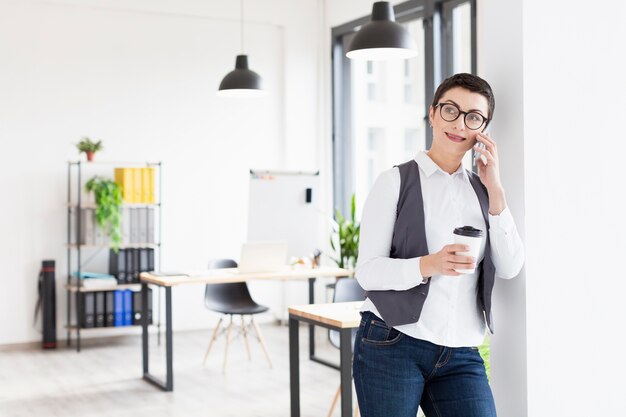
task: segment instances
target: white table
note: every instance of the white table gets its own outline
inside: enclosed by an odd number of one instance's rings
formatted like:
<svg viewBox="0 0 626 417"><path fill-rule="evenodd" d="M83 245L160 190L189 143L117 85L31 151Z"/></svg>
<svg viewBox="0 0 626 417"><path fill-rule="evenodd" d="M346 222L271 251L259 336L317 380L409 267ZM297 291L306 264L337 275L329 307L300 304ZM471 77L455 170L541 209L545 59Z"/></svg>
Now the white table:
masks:
<svg viewBox="0 0 626 417"><path fill-rule="evenodd" d="M243 282L251 280L309 280L309 303L314 303L314 282L317 277L334 277L347 276L351 273L346 269L329 267L311 268L287 266L276 272L248 273L239 273L237 268L216 269L200 271L192 271L166 275L153 272L144 272L140 274L142 298L142 344L143 376L145 380L166 391L173 391L173 353L172 306L171 290L174 286L193 284L210 284ZM165 289L165 315L166 367L165 381L160 380L149 373L148 324L148 285L156 285ZM315 361L314 326L310 325L310 357Z"/></svg>
<svg viewBox="0 0 626 417"><path fill-rule="evenodd" d="M361 318L359 311L364 301L321 304L313 304L291 307L289 309L289 338L290 374L291 417L300 417L299 376L299 341L298 322L300 321L338 331L340 335L340 360L341 402L341 417L351 417L352 409L352 377L351 373L352 355L351 339L352 329L359 326Z"/></svg>

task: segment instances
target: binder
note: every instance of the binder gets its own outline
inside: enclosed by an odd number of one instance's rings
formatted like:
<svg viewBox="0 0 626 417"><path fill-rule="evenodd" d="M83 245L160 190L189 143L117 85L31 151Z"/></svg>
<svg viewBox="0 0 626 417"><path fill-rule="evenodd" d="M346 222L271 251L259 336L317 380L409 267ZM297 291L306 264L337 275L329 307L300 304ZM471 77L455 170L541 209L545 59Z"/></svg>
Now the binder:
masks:
<svg viewBox="0 0 626 417"><path fill-rule="evenodd" d="M140 248L142 249L138 249L139 259L139 266L138 273L150 271L149 258L149 254L150 248ZM138 275L137 280L139 283L139 277Z"/></svg>
<svg viewBox="0 0 626 417"><path fill-rule="evenodd" d="M152 289L149 288L148 303L148 322L149 324L153 324L153 304Z"/></svg>
<svg viewBox="0 0 626 417"><path fill-rule="evenodd" d="M109 274L115 276L117 279L119 284L124 284L127 282L126 265L126 255L125 253L126 249L119 249L118 254L112 249L110 249L109 254Z"/></svg>
<svg viewBox="0 0 626 417"><path fill-rule="evenodd" d="M146 168L146 169L148 173L148 181L147 185L148 191L148 197L147 202L151 204L155 204L156 202L155 191L155 169L152 167Z"/></svg>
<svg viewBox="0 0 626 417"><path fill-rule="evenodd" d="M82 321L81 326L83 328L91 328L95 327L95 293L91 292L83 292L85 293L80 293L82 296L81 310L79 315Z"/></svg>
<svg viewBox="0 0 626 417"><path fill-rule="evenodd" d="M114 290L114 326L124 326L124 290Z"/></svg>
<svg viewBox="0 0 626 417"><path fill-rule="evenodd" d="M149 248L148 247L147 252L148 263L146 271L148 272L155 271L155 251L153 248Z"/></svg>
<svg viewBox="0 0 626 417"><path fill-rule="evenodd" d="M134 283L138 282L138 260L137 249L133 248L125 248L126 260L126 283Z"/></svg>
<svg viewBox="0 0 626 417"><path fill-rule="evenodd" d="M123 326L127 326L132 324L133 314L133 299L132 294L134 293L130 290L123 290Z"/></svg>
<svg viewBox="0 0 626 417"><path fill-rule="evenodd" d="M152 244L156 243L155 238L155 211L154 207L147 207L147 213L146 225L147 229L146 234L146 243Z"/></svg>
<svg viewBox="0 0 626 417"><path fill-rule="evenodd" d="M133 292L133 306L134 312L133 321L133 325L141 325L142 315L142 296L141 291ZM152 325L152 289L148 288L148 305L149 309L148 316L148 323Z"/></svg>
<svg viewBox="0 0 626 417"><path fill-rule="evenodd" d="M95 210L88 208L84 208L80 210L80 219L81 223L80 232L80 244L85 245L93 245L95 242Z"/></svg>
<svg viewBox="0 0 626 417"><path fill-rule="evenodd" d="M142 168L131 168L133 175L133 202L140 203L144 202L143 197L143 186Z"/></svg>
<svg viewBox="0 0 626 417"><path fill-rule="evenodd" d="M150 177L149 179L150 173L149 168L141 168L142 184L141 191L142 189L142 202L146 203L150 203L150 195L149 191L150 183Z"/></svg>
<svg viewBox="0 0 626 417"><path fill-rule="evenodd" d="M147 215L148 207L140 207L136 209L138 214L137 215L138 234L137 238L139 243L143 245L148 242L147 237L147 226L148 222L147 219Z"/></svg>
<svg viewBox="0 0 626 417"><path fill-rule="evenodd" d="M132 270L133 260L133 249L131 248L127 248L125 249L124 250L124 255L126 259L125 263L126 267L124 268L124 272L126 276L126 283L131 284L133 281L133 274Z"/></svg>
<svg viewBox="0 0 626 417"><path fill-rule="evenodd" d="M115 325L115 312L114 308L115 304L114 291L108 291L104 292L105 298L105 324L104 322L105 327L111 327Z"/></svg>
<svg viewBox="0 0 626 417"><path fill-rule="evenodd" d="M141 249L137 248L133 248L134 254L134 258L133 277L134 283L140 283L139 276L141 269L141 263L140 265L141 259L140 260L141 253Z"/></svg>
<svg viewBox="0 0 626 417"><path fill-rule="evenodd" d="M131 169L127 168L115 168L114 173L115 177L115 181L121 186L122 192L122 196L123 200L127 203L131 203L135 202L134 197L134 191L133 182L134 178Z"/></svg>
<svg viewBox="0 0 626 417"><path fill-rule="evenodd" d="M95 293L95 327L105 327L105 293L101 291Z"/></svg>
<svg viewBox="0 0 626 417"><path fill-rule="evenodd" d="M122 210L121 229L122 227L122 244L127 246L130 242L130 229L131 223L130 214L130 210L128 207L124 207Z"/></svg>
<svg viewBox="0 0 626 417"><path fill-rule="evenodd" d="M129 208L130 212L130 243L132 244L139 243L139 232L138 228L139 224L138 219L138 208Z"/></svg>

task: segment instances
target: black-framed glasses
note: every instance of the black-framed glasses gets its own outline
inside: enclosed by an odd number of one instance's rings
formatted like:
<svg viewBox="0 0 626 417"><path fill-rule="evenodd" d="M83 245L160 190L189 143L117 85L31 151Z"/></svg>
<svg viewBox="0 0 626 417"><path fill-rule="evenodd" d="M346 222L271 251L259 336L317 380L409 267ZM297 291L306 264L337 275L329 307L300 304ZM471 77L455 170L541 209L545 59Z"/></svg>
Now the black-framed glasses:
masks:
<svg viewBox="0 0 626 417"><path fill-rule="evenodd" d="M441 116L443 120L450 122L457 120L461 114L463 114L465 126L469 129L474 130L478 130L485 124L488 119L481 114L476 112L464 112L456 105L452 103L439 103L433 107L439 107Z"/></svg>

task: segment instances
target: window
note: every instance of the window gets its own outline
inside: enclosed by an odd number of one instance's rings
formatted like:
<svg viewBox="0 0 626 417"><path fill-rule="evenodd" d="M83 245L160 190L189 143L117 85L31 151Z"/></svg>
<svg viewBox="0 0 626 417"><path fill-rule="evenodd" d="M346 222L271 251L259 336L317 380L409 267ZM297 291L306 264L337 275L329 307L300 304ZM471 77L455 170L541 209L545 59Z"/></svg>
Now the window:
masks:
<svg viewBox="0 0 626 417"><path fill-rule="evenodd" d="M429 148L432 134L428 127L428 110L436 87L445 77L458 72L475 72L475 0L410 0L395 6L396 21L402 24L414 38L419 50L418 56L409 60L365 62L352 61L344 56L357 27L369 21L369 15L333 29L333 131L334 206L348 213L351 195L355 193L358 214L374 181L382 171L413 158L418 151ZM466 167L471 168L471 154L466 160Z"/></svg>

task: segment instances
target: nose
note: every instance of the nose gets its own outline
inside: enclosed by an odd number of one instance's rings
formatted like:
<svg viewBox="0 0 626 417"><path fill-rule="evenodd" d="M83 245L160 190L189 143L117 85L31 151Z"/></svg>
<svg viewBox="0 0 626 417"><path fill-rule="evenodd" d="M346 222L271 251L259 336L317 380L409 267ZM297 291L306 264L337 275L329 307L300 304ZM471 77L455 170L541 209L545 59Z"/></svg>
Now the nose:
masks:
<svg viewBox="0 0 626 417"><path fill-rule="evenodd" d="M451 122L453 125L453 127L455 130L464 131L466 126L465 127L464 116L462 113L455 121Z"/></svg>

